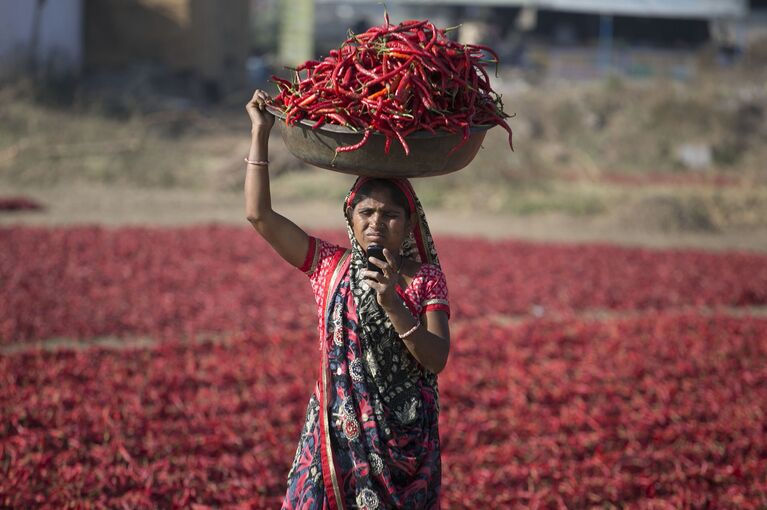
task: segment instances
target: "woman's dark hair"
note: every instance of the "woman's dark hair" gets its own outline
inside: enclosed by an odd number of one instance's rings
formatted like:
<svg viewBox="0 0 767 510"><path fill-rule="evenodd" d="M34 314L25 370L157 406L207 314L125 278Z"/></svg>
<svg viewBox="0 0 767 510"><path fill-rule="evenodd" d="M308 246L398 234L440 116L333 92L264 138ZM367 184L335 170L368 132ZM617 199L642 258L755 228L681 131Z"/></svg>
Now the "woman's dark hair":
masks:
<svg viewBox="0 0 767 510"><path fill-rule="evenodd" d="M410 218L410 207L408 199L402 190L391 180L374 178L368 180L360 186L351 202L350 207L352 211L363 200L367 198L375 191L387 190L393 202L404 210L406 219Z"/></svg>

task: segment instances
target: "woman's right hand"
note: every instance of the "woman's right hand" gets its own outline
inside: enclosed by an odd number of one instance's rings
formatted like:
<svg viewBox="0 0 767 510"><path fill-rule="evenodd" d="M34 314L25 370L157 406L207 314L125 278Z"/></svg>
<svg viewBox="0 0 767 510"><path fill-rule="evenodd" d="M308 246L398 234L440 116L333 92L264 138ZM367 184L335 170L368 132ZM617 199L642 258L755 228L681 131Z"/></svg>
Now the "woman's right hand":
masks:
<svg viewBox="0 0 767 510"><path fill-rule="evenodd" d="M257 89L252 98L245 106L252 123L252 131L270 132L275 122L275 117L265 109L265 105L272 102L271 97L263 90Z"/></svg>

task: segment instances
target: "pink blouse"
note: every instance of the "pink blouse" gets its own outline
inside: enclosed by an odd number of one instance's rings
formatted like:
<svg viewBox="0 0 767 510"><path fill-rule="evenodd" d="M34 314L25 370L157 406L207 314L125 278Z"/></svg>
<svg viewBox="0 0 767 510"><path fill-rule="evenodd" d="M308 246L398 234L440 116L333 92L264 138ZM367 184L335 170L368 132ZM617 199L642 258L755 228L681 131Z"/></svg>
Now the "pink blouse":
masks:
<svg viewBox="0 0 767 510"><path fill-rule="evenodd" d="M438 266L431 264L423 263L409 285L404 289L398 285L397 291L413 314L417 317L428 311L444 311L450 316L447 285L444 274ZM315 237L310 236L309 248L304 263L299 269L309 276L315 300L320 303L321 295L324 290L322 286L328 272L335 268L330 267L335 254L347 249Z"/></svg>

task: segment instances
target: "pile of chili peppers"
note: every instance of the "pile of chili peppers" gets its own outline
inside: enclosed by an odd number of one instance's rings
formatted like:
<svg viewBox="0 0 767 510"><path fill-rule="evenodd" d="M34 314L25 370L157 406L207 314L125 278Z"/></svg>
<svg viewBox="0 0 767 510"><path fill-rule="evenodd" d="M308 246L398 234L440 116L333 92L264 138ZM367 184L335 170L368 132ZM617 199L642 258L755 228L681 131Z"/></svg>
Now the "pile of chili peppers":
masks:
<svg viewBox="0 0 767 510"><path fill-rule="evenodd" d="M409 20L396 25L390 24L388 14L384 14L384 25L373 27L358 35L351 34L339 49L334 49L321 61L307 61L295 68L293 82L272 76L280 91L273 102L286 114L285 122L291 126L304 119L314 121L313 130L327 123L344 126L362 132L362 139L356 144L337 148L336 153L357 150L365 145L374 131L386 136L385 151L388 155L392 139L398 140L406 154L411 153L405 137L416 131L427 131L433 134L440 130L463 135L451 154L468 140L471 127L477 125L501 125L508 133L509 144L513 151L511 130L504 119L510 117L504 112L501 97L492 90L485 64L498 62L498 55L488 46L456 43L446 36L448 29L439 29L427 20Z"/></svg>

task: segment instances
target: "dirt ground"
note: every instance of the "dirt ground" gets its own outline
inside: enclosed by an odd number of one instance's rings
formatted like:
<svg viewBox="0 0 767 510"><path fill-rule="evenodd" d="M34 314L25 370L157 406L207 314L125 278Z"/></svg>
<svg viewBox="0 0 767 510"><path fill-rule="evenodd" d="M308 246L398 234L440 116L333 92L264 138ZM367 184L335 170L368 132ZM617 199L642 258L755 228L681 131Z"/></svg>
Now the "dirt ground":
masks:
<svg viewBox="0 0 767 510"><path fill-rule="evenodd" d="M762 80L714 75L695 83L605 81L591 84L524 87L512 79L506 97L514 112L515 152L510 152L505 131L499 128L490 130L476 159L461 173L413 181L435 234L519 239L544 242L602 242L660 248L683 247L717 250L767 251L767 174L765 170L767 93ZM170 226L214 223L247 226L244 214L242 155L248 152L249 125L242 108L201 111L127 109L130 115L116 116L109 107L115 98L53 109L32 99L23 87L0 88L0 198L27 197L46 206L41 212L0 212L0 226L97 224L112 227L127 225ZM342 228L340 204L354 177L307 167L288 152L275 129L270 147L273 207L308 230ZM693 167L680 156L684 149L705 155L705 166Z"/></svg>
<svg viewBox="0 0 767 510"><path fill-rule="evenodd" d="M0 213L0 227L19 225L54 226L83 225L99 225L110 227L145 225L156 227L166 227L203 224L247 225L244 215L243 195L241 191L151 190L99 185L80 185L40 189L20 188L4 189L3 196L22 195L38 201L47 207L42 211ZM728 250L767 251L767 228L732 228L717 232L672 232L650 227L627 226L621 218L608 215L590 216L577 216L555 213L521 216L509 214L450 210L442 208L427 209L427 216L435 236L446 235L475 236L495 239L511 238L541 242L589 243L600 242L656 248L696 248L719 251ZM341 229L343 224L339 203L334 200L304 200L274 192L274 208L306 229Z"/></svg>

